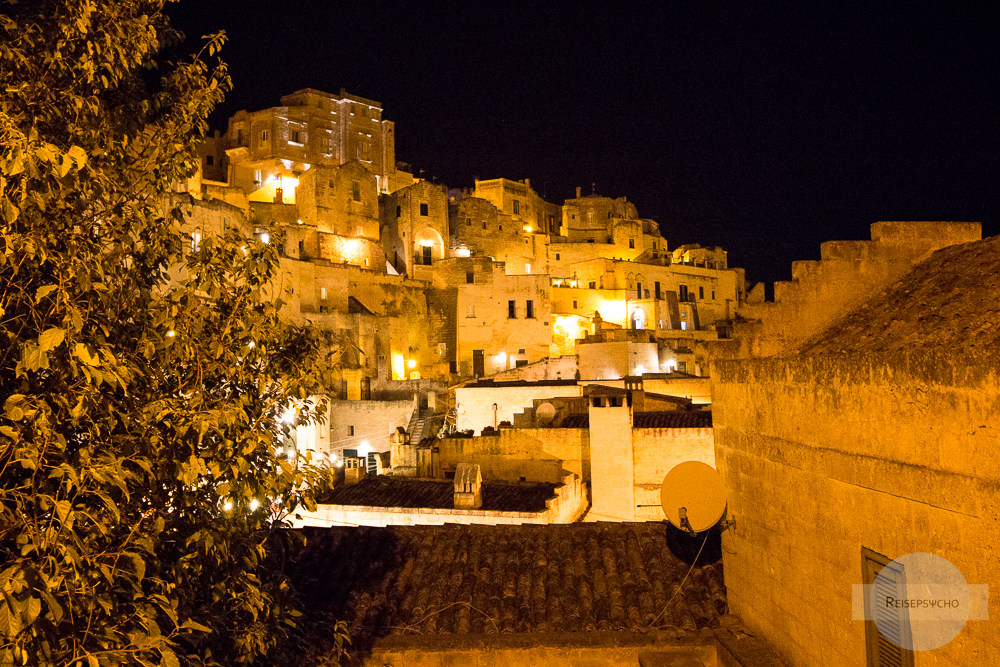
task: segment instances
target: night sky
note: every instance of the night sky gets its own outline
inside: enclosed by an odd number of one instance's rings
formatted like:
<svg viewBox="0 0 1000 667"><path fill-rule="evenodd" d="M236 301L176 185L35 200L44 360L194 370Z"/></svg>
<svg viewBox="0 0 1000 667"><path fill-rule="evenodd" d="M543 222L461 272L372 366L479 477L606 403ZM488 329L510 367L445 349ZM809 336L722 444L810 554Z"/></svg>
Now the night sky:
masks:
<svg viewBox="0 0 1000 667"><path fill-rule="evenodd" d="M336 93L341 89L382 102L385 117L396 122L397 159L410 163L417 173L453 187L471 187L474 178L526 178L549 201L560 203L582 185L583 191L630 198L643 216L658 220L670 247L692 242L727 248L731 265L747 267L749 281L789 279L791 260L817 258L823 240L868 238L868 224L878 220L970 220L984 223L984 236L1000 233L997 188L1000 158L1000 3L876 3L767 2L754 7L718 2L607 3L485 2L470 0L454 3L185 1L168 9L192 42L206 32L225 29L230 39L221 56L229 65L235 88L212 120L221 131L232 112L278 106L281 95L309 87Z"/></svg>

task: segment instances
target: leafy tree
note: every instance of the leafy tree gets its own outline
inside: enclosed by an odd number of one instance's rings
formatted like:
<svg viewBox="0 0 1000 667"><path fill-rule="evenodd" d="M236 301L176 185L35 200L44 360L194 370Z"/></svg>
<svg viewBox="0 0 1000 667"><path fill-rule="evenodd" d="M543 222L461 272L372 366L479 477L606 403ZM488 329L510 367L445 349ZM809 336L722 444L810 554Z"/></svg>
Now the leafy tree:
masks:
<svg viewBox="0 0 1000 667"><path fill-rule="evenodd" d="M172 63L156 63L165 48L180 40L163 13L163 0L43 0L21 4L7 2L0 24L0 356L0 664L66 665L271 663L268 653L293 637L296 596L279 570L289 533L280 529L283 508L313 504L312 495L327 473L307 460L284 460L275 444L289 431L289 409L301 423L316 416L307 398L322 389L324 361L317 335L281 322L281 300L270 287L279 263L275 248L232 231L194 246L184 230L184 197L167 195L195 169L197 140L206 132L206 117L231 84L223 64L209 65L225 36L210 36L198 56Z"/></svg>

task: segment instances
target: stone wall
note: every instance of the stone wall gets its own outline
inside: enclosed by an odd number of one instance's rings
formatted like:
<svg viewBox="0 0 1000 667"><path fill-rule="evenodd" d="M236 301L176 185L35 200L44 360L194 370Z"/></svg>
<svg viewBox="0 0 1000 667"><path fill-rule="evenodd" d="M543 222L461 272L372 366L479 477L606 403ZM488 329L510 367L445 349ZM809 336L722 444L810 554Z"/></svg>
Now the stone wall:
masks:
<svg viewBox="0 0 1000 667"><path fill-rule="evenodd" d="M1000 359L995 350L972 359L929 353L890 357L854 355L717 362L713 374L713 412L718 466L729 494L728 514L736 526L722 535L729 606L754 631L771 640L793 665L865 664L865 624L852 620L852 585L862 583L861 550L863 546L892 559L911 552L931 552L954 562L970 584L995 584L997 577L995 545L1000 543L997 443L1000 439ZM920 666L986 664L1000 652L1000 624L971 620L952 643L917 656ZM994 619L1000 612L1000 604L994 594L988 613Z"/></svg>
<svg viewBox="0 0 1000 667"><path fill-rule="evenodd" d="M365 441L374 451L388 451L390 446L389 437L398 426L406 428L414 409L414 399L383 401L361 400L333 400L328 403L327 420L325 426L329 433L329 451L336 451L346 448L355 449Z"/></svg>
<svg viewBox="0 0 1000 667"><path fill-rule="evenodd" d="M493 427L504 421L513 422L514 415L533 405L534 400L555 397L581 396L582 392L580 387L573 383L558 384L498 386L472 386L456 388L455 393L457 412L456 431L472 430L478 434L485 426ZM493 408L495 403L497 407L495 414Z"/></svg>
<svg viewBox="0 0 1000 667"><path fill-rule="evenodd" d="M519 380L532 382L562 379L574 379L577 373L578 368L576 355L566 355L555 358L548 358L516 368L509 369L493 375L489 378L498 382Z"/></svg>
<svg viewBox="0 0 1000 667"><path fill-rule="evenodd" d="M590 441L587 429L571 428L504 428L498 434L471 438L451 437L442 439L438 443L441 467L445 471L454 470L459 462L479 463L485 481L518 481L522 479L529 481L560 483L566 473L578 474L585 482L590 481Z"/></svg>
<svg viewBox="0 0 1000 667"><path fill-rule="evenodd" d="M632 432L633 454L634 493L636 506L635 519L657 521L664 519L660 497L662 482L667 473L675 466L686 461L699 461L716 467L713 428L634 428Z"/></svg>
<svg viewBox="0 0 1000 667"><path fill-rule="evenodd" d="M736 326L735 341L729 353L733 356L767 356L790 348L816 334L867 299L907 273L913 266L936 250L947 246L981 239L980 223L944 222L878 222L871 225L871 241L829 241L821 244L821 261L793 261L791 281L774 283L774 301L753 304L742 307L738 315L749 322Z"/></svg>

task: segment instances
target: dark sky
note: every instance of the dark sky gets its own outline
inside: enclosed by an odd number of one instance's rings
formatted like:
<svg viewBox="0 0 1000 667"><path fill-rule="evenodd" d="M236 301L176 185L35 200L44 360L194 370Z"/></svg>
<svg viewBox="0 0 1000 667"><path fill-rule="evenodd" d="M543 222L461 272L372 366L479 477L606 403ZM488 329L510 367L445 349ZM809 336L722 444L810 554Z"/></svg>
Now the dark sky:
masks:
<svg viewBox="0 0 1000 667"><path fill-rule="evenodd" d="M658 220L671 248L688 241L725 247L732 265L747 267L750 281L788 279L792 260L817 258L823 240L868 238L868 224L878 220L968 220L984 222L984 235L1000 233L996 184L1000 168L1000 3L768 2L755 7L719 2L497 3L468 0L453 3L184 1L168 10L190 38L224 28L230 39L222 53L236 86L212 123L220 130L234 111L277 106L280 96L306 86L336 93L341 89L382 102L386 117L396 123L397 157L452 187L472 186L473 178L527 178L547 200L560 203L578 187L634 201L641 216Z"/></svg>

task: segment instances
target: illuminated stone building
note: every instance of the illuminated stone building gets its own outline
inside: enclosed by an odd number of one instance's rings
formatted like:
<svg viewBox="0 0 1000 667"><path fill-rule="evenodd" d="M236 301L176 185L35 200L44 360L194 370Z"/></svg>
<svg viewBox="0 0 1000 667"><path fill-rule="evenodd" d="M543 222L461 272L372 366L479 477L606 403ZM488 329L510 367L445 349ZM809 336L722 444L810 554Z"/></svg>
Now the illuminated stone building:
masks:
<svg viewBox="0 0 1000 667"><path fill-rule="evenodd" d="M341 91L339 96L311 89L303 89L281 98L281 106L251 112L239 111L229 121L227 132L222 140L227 158L227 181L246 192L257 192L264 188L263 197L282 185L281 179L296 178L310 166L337 166L356 159L375 176L378 192L388 192L406 183L409 174L396 174L394 123L382 118L382 108L378 102ZM217 166L205 164L202 168L211 167L217 174Z"/></svg>
<svg viewBox="0 0 1000 667"><path fill-rule="evenodd" d="M187 186L208 206L232 206L259 237L281 229L281 288L291 288L285 311L295 319L336 333L342 383L330 401L369 401L372 391L391 397L392 406L369 405L360 411L330 403L341 418L381 423L378 428L352 423L355 433L374 433L368 442L384 445L411 390L418 394L414 415L427 407L427 381L451 384L541 364L553 367L558 377L615 380L627 375L676 371L703 374L710 351L705 345L725 336L735 308L744 296L742 273L728 267L721 248L699 254L692 245L674 259L655 221L641 218L627 198L577 194L560 205L543 200L526 179L475 180L472 190L452 191L396 169L393 124L384 118L379 103L343 92L336 96L308 89L283 97L279 107L234 114L224 135L211 136L201 148L201 170ZM361 438L332 423L326 430L300 434L299 440L331 452ZM628 358L636 344L645 350L642 362L604 363L611 359Z"/></svg>

